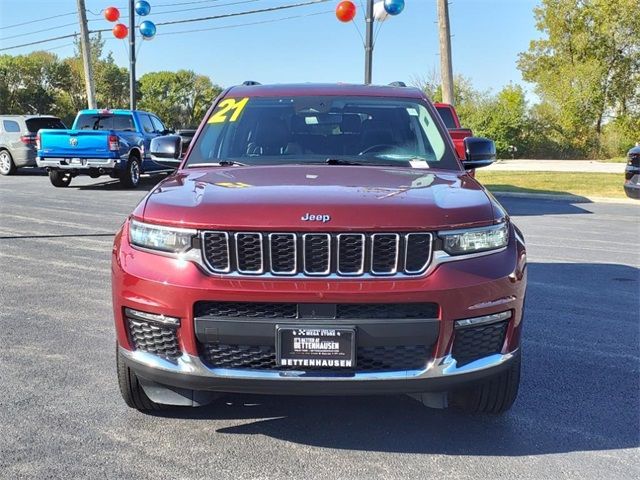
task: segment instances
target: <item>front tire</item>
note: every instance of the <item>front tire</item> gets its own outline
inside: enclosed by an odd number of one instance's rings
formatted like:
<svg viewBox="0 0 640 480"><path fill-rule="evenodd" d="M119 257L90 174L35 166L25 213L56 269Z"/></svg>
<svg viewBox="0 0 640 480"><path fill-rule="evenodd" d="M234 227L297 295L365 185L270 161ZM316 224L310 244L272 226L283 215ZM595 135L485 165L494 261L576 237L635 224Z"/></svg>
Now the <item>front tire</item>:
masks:
<svg viewBox="0 0 640 480"><path fill-rule="evenodd" d="M520 382L521 360L519 354L507 370L481 383L472 386L463 390L452 392L450 399L453 406L467 413L480 414L500 414L504 413L510 409L517 397Z"/></svg>
<svg viewBox="0 0 640 480"><path fill-rule="evenodd" d="M17 168L10 153L3 149L0 153L0 174L6 176L14 174Z"/></svg>
<svg viewBox="0 0 640 480"><path fill-rule="evenodd" d="M121 185L125 188L135 188L139 185L140 179L140 162L138 158L134 156L131 156L125 168L120 174L119 178Z"/></svg>
<svg viewBox="0 0 640 480"><path fill-rule="evenodd" d="M117 346L116 347L116 361L118 381L121 394L127 406L138 410L142 412L159 410L164 407L160 404L156 403L149 399L135 374L125 363Z"/></svg>
<svg viewBox="0 0 640 480"><path fill-rule="evenodd" d="M49 170L49 178L52 185L58 188L63 188L68 187L71 181L72 177L71 173L57 170Z"/></svg>

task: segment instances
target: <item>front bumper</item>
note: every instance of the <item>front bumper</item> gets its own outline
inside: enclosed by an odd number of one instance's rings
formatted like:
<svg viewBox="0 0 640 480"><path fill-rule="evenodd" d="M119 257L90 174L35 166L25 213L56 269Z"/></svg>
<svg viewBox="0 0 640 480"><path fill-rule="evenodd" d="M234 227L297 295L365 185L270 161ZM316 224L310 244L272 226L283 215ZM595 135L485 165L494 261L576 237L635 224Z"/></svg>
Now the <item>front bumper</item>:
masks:
<svg viewBox="0 0 640 480"><path fill-rule="evenodd" d="M47 158L43 159L37 156L36 161L38 167L43 168L66 170L78 170L80 171L92 169L115 169L119 164L119 159L98 159L84 158L80 159L80 163L73 163L71 158Z"/></svg>
<svg viewBox="0 0 640 480"><path fill-rule="evenodd" d="M453 390L467 384L495 375L508 368L519 356L519 350L503 354L495 354L459 367L450 355L432 360L425 369L387 372L365 372L348 375L331 375L312 372L291 371L283 372L232 369L212 369L203 364L199 357L184 353L175 363L146 352L127 350L119 346L119 350L127 365L142 378L159 384L187 390L259 394L304 395L343 395L442 392Z"/></svg>
<svg viewBox="0 0 640 480"><path fill-rule="evenodd" d="M113 302L117 337L122 358L141 377L162 385L192 390L227 392L306 394L409 393L448 390L499 373L518 355L526 279L526 253L523 241L516 234L510 235L510 243L504 250L486 255L438 264L424 276L398 279L388 278L362 279L233 278L206 274L195 264L189 261L161 256L132 248L127 239L127 224L115 237L112 267ZM396 369L392 371L319 372L270 369L215 368L205 364L195 318L194 306L200 301L223 302L280 302L349 304L382 303L403 304L429 302L437 304L435 343L420 369ZM512 312L501 348L493 354L463 364L452 356L456 320L489 315L508 310ZM157 355L134 349L124 312L125 308L179 318L181 322L176 336L180 354L174 360L167 360ZM237 335L239 345L245 337L262 336L265 325L254 322L238 326L247 330L236 334L222 323L214 335ZM409 329L422 328L418 324L405 327L405 333L393 319L381 321L388 327L396 326L403 342ZM335 320L322 320L329 324L335 324ZM377 335L367 333L369 340ZM282 323L297 323L290 320Z"/></svg>

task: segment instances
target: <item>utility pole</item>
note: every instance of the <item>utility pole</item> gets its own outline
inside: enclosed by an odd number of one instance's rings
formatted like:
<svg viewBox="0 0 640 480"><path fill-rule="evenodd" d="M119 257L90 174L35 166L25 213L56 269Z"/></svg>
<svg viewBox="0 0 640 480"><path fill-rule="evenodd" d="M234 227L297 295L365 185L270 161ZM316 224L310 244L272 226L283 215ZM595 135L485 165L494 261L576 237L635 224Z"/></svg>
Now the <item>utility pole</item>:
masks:
<svg viewBox="0 0 640 480"><path fill-rule="evenodd" d="M130 53L130 67L129 71L130 75L129 83L130 89L130 110L136 110L136 73L135 69L136 65L135 38L135 0L129 0L129 39Z"/></svg>
<svg viewBox="0 0 640 480"><path fill-rule="evenodd" d="M86 92L88 108L93 109L97 108L95 96L95 91L92 67L89 34L86 15L85 0L77 0L78 11L80 27L80 35L81 51L83 59Z"/></svg>
<svg viewBox="0 0 640 480"><path fill-rule="evenodd" d="M449 18L448 0L438 0L438 17L439 29L441 77L442 95L444 103L454 104L454 95L453 74L451 48L451 40Z"/></svg>
<svg viewBox="0 0 640 480"><path fill-rule="evenodd" d="M374 0L367 0L366 13L366 27L365 58L365 84L372 84L372 71L373 49L374 48L373 41L373 28L374 18L373 14L374 10Z"/></svg>

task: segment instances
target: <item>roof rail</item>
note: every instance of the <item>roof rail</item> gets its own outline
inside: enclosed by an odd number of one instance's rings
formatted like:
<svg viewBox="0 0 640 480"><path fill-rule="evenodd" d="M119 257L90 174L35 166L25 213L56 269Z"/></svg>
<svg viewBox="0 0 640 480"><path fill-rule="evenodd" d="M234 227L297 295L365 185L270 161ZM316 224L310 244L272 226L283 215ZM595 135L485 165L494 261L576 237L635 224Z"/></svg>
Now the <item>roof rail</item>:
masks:
<svg viewBox="0 0 640 480"><path fill-rule="evenodd" d="M405 82L399 81L394 81L389 84L389 86L398 87L405 87L407 86Z"/></svg>
<svg viewBox="0 0 640 480"><path fill-rule="evenodd" d="M243 86L250 86L261 85L261 83L256 81L251 80L247 80L242 83Z"/></svg>

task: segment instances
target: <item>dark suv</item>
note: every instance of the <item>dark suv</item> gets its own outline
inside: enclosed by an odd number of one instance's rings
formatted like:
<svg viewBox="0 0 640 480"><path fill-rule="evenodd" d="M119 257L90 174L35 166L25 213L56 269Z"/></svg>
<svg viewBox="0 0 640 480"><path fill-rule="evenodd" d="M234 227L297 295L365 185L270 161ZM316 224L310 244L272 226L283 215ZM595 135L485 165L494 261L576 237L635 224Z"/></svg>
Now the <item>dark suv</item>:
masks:
<svg viewBox="0 0 640 480"><path fill-rule="evenodd" d="M36 140L37 132L41 129L62 129L67 128L58 117L41 115L0 115L0 175L12 175L18 168L36 166Z"/></svg>

